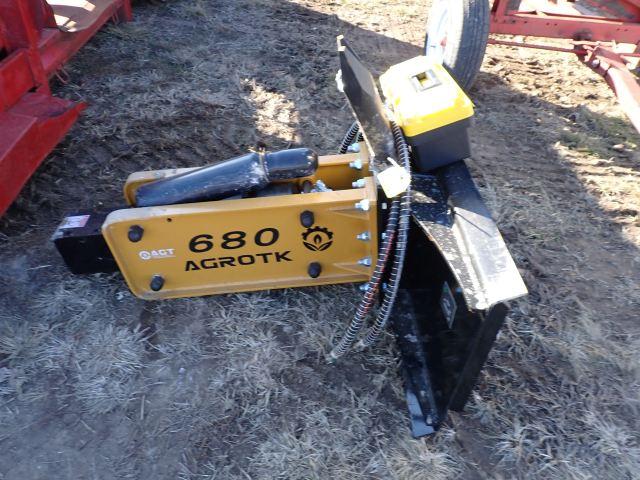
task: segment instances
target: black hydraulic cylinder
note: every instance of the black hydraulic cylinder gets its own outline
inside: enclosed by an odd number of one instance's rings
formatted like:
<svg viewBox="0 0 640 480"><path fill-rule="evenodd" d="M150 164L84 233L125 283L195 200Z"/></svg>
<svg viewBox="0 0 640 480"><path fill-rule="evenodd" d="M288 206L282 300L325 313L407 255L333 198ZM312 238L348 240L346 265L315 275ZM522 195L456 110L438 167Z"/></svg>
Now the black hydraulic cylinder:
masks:
<svg viewBox="0 0 640 480"><path fill-rule="evenodd" d="M318 156L312 149L298 148L269 153L251 153L216 164L139 186L136 195L136 207L156 206L217 200L263 188L272 181L300 178L313 175L318 167Z"/></svg>

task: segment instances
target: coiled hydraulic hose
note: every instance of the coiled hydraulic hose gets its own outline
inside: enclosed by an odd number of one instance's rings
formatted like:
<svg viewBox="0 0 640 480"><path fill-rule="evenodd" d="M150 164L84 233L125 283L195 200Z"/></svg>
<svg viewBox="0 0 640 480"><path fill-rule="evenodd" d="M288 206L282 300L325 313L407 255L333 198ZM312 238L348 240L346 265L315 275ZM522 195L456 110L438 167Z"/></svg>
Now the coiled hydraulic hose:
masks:
<svg viewBox="0 0 640 480"><path fill-rule="evenodd" d="M362 133L360 132L360 128L357 122L353 122L353 123L348 130L343 139L340 146L339 151L340 154L345 154L350 146L356 141L362 141Z"/></svg>
<svg viewBox="0 0 640 480"><path fill-rule="evenodd" d="M359 304L353 319L339 342L333 349L329 355L330 359L334 360L342 356L352 347L361 331L368 313L375 302L380 283L394 242L399 219L400 201L394 200L391 205L382 246L379 252L373 274L366 286L366 290Z"/></svg>
<svg viewBox="0 0 640 480"><path fill-rule="evenodd" d="M407 230L410 211L410 200L409 193L405 192L400 198L392 200L383 238L383 243L380 249L372 276L366 287L365 293L348 328L338 344L331 352L329 356L330 360L334 360L345 354L354 344L365 322L366 317L375 301L379 286L395 241L398 233L398 240L395 246L395 257L389 277L388 291L385 295L380 311L373 326L369 331L365 339L361 340L360 344L370 345L378 339L386 324L398 289L406 245ZM405 168L410 171L410 160L408 148L400 129L392 123L395 144L397 153ZM341 153L345 153L353 141L362 136L358 125L355 121L343 139L340 149Z"/></svg>
<svg viewBox="0 0 640 480"><path fill-rule="evenodd" d="M387 324L398 292L405 256L409 230L409 224L411 212L411 186L409 185L407 189L401 196L400 217L399 221L398 234L394 258L389 277L388 285L380 308L374 324L368 331L364 338L359 342L359 346L364 348L370 346L378 340ZM399 127L393 121L391 124L395 144L402 164L409 174L411 173L410 156L409 150L403 135Z"/></svg>

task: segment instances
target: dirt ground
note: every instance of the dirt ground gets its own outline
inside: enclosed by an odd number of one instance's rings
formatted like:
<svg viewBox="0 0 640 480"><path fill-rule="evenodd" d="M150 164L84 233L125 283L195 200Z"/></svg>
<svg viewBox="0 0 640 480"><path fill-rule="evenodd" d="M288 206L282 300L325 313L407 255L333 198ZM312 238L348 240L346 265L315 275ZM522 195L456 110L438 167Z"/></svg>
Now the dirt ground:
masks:
<svg viewBox="0 0 640 480"><path fill-rule="evenodd" d="M471 95L477 108L470 165L531 292L528 298L515 302L465 413L452 415L437 435L417 441L410 438L395 348L390 337L370 351L352 354L337 365L326 365L324 356L350 319L359 293L353 286L277 291L147 303L130 295L120 275L71 276L48 239L65 213L78 209L121 204L121 184L132 170L199 165L234 156L263 141L272 150L299 144L332 154L351 120L344 100L335 87L335 35L344 33L376 72L420 53L428 5L414 0L379 2L364 0L186 0L136 4L134 22L105 29L68 65L69 82L56 85L57 95L90 102L84 116L38 171L0 223L0 479L313 479L640 478L640 159L637 136L622 115L604 82L569 55L491 47Z"/></svg>

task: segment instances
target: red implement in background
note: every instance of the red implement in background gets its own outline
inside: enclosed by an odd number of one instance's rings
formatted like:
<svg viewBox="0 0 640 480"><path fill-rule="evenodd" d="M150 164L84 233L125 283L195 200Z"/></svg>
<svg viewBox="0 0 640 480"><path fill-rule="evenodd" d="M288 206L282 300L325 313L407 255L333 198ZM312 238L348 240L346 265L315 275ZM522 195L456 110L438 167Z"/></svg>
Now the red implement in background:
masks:
<svg viewBox="0 0 640 480"><path fill-rule="evenodd" d="M640 133L640 87L637 76L633 72L640 57L640 0L556 0L494 0L491 10L490 21L490 33L567 39L572 41L573 49L490 38L489 43L495 44L571 52L576 54L582 62L604 77L617 96L621 106L635 127Z"/></svg>
<svg viewBox="0 0 640 480"><path fill-rule="evenodd" d="M132 17L130 0L0 0L0 216L4 213L37 167L67 132L86 105L82 102L74 102L52 96L48 80L110 19L117 21L129 21Z"/></svg>

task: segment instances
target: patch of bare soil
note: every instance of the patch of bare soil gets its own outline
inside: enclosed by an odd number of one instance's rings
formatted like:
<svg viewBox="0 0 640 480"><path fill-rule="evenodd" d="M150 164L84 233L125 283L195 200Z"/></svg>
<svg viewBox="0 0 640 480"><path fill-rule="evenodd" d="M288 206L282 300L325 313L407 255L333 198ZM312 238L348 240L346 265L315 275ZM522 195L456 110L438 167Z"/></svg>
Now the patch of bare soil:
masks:
<svg viewBox="0 0 640 480"><path fill-rule="evenodd" d="M132 297L119 275L71 276L48 240L63 214L78 209L121 204L121 185L130 171L199 165L235 156L262 141L272 149L303 145L332 154L351 119L345 102L335 87L335 35L344 33L376 72L420 53L427 6L414 0L387 2L359 1L187 0L135 6L135 22L106 28L69 65L70 83L57 86L57 94L91 103L84 116L35 175L0 225L0 479L215 478L219 479L398 478L637 478L640 470L639 418L640 206L638 140L604 83L570 56L490 46L480 78L471 93L477 107L470 164L532 294L515 304L465 414L453 414L439 434L419 441L410 439L394 345L389 338L372 350L351 355L335 366L325 364L323 356L348 322L359 293L351 286L252 293L150 303Z"/></svg>

